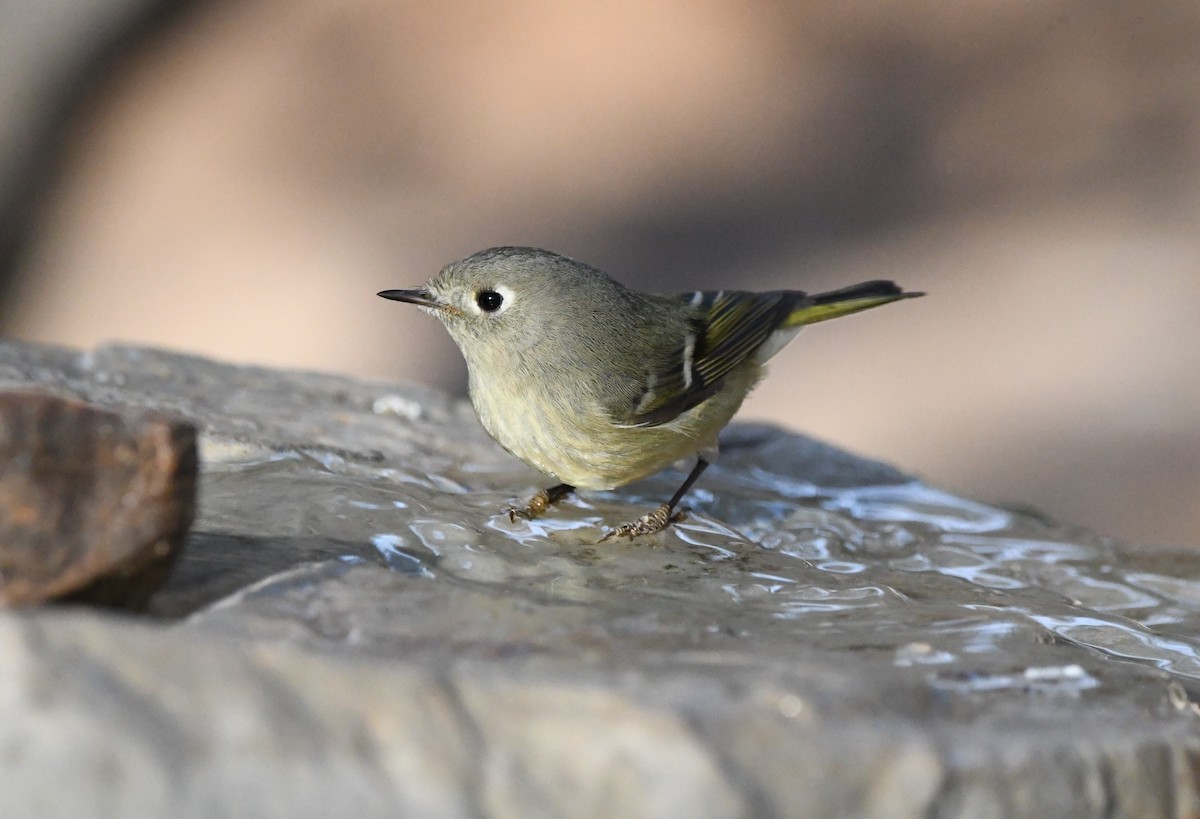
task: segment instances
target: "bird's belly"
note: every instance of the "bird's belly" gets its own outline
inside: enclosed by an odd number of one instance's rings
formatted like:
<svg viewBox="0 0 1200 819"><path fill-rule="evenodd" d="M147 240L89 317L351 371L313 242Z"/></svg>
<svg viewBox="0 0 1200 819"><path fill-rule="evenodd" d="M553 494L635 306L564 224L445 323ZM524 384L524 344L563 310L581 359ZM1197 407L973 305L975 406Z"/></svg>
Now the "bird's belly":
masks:
<svg viewBox="0 0 1200 819"><path fill-rule="evenodd" d="M587 489L611 489L653 474L704 449L715 450L717 434L735 413L744 395L744 389L722 392L669 423L651 427L619 427L600 405L575 396L565 398L549 397L532 389L503 401L494 401L495 391L471 389L472 399L483 426L505 449L529 465L572 486Z"/></svg>
<svg viewBox="0 0 1200 819"><path fill-rule="evenodd" d="M642 429L620 429L599 409L566 415L544 411L536 405L528 405L520 412L500 416L497 408L485 407L483 402L476 402L476 409L485 428L508 451L532 467L575 487L589 489L611 489L654 473L695 452L701 446L689 437L660 428Z"/></svg>

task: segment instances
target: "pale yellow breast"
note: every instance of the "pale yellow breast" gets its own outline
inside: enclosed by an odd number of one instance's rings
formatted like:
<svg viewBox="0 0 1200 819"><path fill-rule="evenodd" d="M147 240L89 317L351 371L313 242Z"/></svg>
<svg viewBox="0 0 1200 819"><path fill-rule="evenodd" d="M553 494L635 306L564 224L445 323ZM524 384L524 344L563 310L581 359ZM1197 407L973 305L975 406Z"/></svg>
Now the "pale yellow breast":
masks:
<svg viewBox="0 0 1200 819"><path fill-rule="evenodd" d="M472 376L471 397L483 426L502 446L529 465L572 486L588 489L611 489L655 473L704 449L715 453L717 434L730 420L761 373L761 366L751 362L729 374L723 391L669 423L655 427L623 427L616 425L597 400L584 395L539 389L536 384L505 381L505 385L481 384Z"/></svg>

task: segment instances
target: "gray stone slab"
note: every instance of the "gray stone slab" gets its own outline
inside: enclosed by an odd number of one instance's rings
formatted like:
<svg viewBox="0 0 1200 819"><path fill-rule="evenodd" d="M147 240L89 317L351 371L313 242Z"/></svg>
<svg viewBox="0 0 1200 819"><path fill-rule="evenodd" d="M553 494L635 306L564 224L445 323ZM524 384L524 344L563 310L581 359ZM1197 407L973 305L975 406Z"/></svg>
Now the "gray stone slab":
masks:
<svg viewBox="0 0 1200 819"><path fill-rule="evenodd" d="M87 353L0 342L0 388L31 385L109 406L132 405L181 413L202 429L200 510L175 572L142 618L78 607L0 614L0 815L59 816L963 816L1184 816L1198 813L1200 563L1194 555L1133 549L1030 514L995 508L930 487L894 469L770 427L734 426L695 495L689 520L649 539L596 543L607 525L629 519L670 493L679 473L566 501L544 520L510 522L502 509L545 481L491 443L464 402L424 389L230 365L152 350L112 347Z"/></svg>

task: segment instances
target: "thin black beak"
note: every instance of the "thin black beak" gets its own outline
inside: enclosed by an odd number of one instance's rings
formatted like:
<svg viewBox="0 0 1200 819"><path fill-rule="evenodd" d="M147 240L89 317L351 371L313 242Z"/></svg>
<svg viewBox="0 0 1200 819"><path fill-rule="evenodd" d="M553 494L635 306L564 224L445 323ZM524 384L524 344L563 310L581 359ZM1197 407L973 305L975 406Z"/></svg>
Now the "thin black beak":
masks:
<svg viewBox="0 0 1200 819"><path fill-rule="evenodd" d="M406 302L429 308L440 308L444 306L437 298L426 289L420 288L418 289L397 289L381 291L377 295L386 299Z"/></svg>

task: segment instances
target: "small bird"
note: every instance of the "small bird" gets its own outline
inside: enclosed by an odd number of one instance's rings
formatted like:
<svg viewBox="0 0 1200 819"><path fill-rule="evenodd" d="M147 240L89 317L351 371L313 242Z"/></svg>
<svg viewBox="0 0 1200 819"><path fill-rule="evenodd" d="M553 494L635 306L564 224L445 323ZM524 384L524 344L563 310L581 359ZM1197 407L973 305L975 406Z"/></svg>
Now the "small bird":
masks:
<svg viewBox="0 0 1200 819"><path fill-rule="evenodd" d="M678 519L677 504L717 454L718 435L763 375L765 362L786 345L803 326L915 296L889 281L871 281L812 296L800 291L698 291L677 295L646 294L629 289L598 269L550 251L527 247L495 247L446 265L424 288L381 291L380 297L414 304L441 320L467 360L470 398L485 429L508 453L561 482L534 495L523 508L509 508L510 517L534 518L578 488L609 490L658 472L684 458L697 458L694 467L671 499L643 517L609 531L602 539L659 532Z"/></svg>

